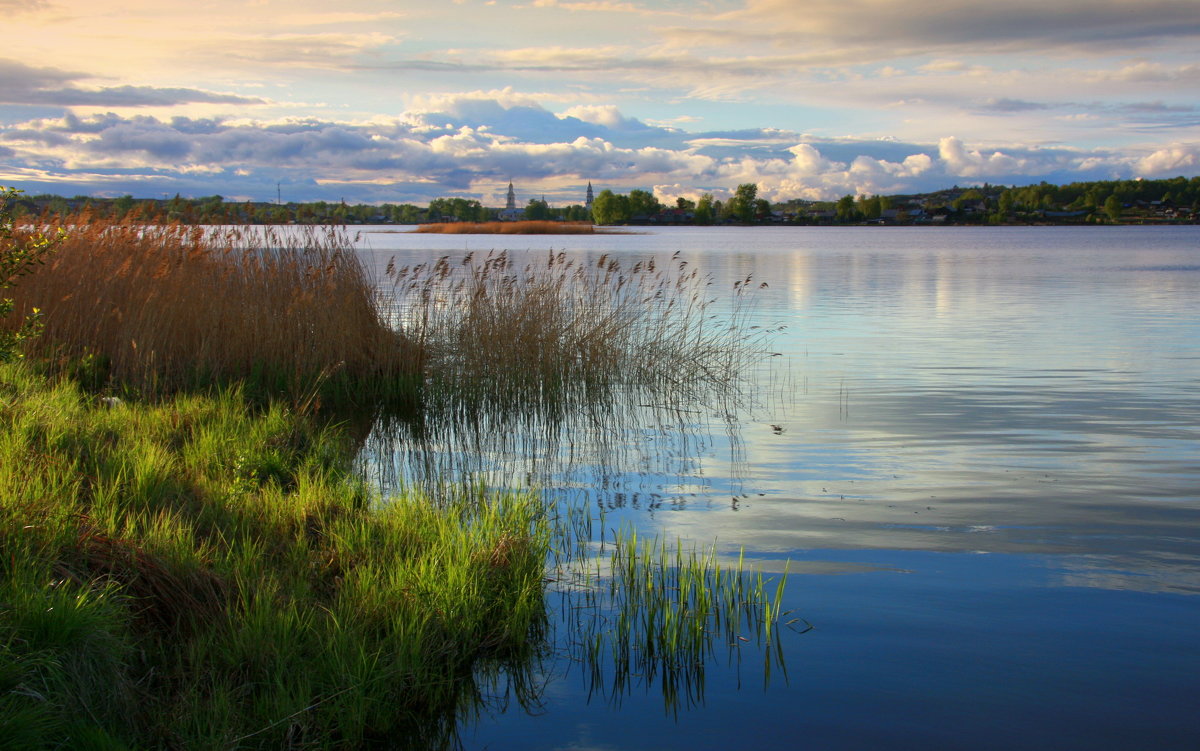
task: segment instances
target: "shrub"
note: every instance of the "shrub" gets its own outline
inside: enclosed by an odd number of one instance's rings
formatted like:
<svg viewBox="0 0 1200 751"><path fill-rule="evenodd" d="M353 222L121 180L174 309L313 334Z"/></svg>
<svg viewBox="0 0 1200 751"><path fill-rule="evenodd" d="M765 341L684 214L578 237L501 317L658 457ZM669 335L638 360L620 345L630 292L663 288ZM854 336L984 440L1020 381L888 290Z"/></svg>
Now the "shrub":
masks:
<svg viewBox="0 0 1200 751"><path fill-rule="evenodd" d="M39 233L17 231L9 206L21 191L15 189L0 187L0 289L13 288L16 279L29 273L37 266L45 263L46 258L62 240L62 235L50 239ZM35 336L41 331L42 316L40 308L32 307L25 315L9 321L16 303L10 298L0 298L0 362L21 358L20 346L22 342Z"/></svg>

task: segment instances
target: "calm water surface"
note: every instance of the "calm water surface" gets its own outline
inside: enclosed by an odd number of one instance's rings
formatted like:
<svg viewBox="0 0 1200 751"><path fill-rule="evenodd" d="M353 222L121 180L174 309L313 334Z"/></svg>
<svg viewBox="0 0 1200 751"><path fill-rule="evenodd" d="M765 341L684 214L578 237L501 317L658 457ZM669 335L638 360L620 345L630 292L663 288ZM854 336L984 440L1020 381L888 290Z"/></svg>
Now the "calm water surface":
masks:
<svg viewBox="0 0 1200 751"><path fill-rule="evenodd" d="M785 635L786 676L775 670L765 688L760 656L708 664L694 701L667 707L660 687L649 678L616 695L590 695L588 679L569 659L547 659L539 705L531 712L497 699L462 735L469 749L1200 749L1200 228L677 228L638 234L571 237L436 236L369 231L361 234L362 253L379 266L496 249L542 253L554 248L587 260L608 252L631 263L651 255L666 263L674 253L713 278L713 295L724 300L734 280L753 276L754 319L762 327L782 327L737 404L698 404L683 412L642 406L607 422L566 416L552 426L493 424L419 445L375 439L366 464L382 476L424 472L481 472L498 484L536 484L557 502L590 509L600 527L622 526L745 553L770 572L791 561L786 601L814 630Z"/></svg>

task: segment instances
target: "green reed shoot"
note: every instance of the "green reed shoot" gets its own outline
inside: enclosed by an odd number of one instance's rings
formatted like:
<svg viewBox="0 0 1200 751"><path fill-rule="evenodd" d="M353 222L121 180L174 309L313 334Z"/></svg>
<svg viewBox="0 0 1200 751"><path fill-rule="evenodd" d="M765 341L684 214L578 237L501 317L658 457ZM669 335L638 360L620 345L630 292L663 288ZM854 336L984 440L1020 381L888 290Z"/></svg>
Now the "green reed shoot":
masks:
<svg viewBox="0 0 1200 751"><path fill-rule="evenodd" d="M763 671L768 678L772 665L782 665L783 655L777 631L787 574L779 576L772 593L767 592L763 574L746 570L743 554L733 566L722 566L713 547L705 551L685 547L679 540L671 547L665 540L640 538L635 530L623 530L609 543L610 552L595 562L595 581L605 583L582 592L564 614L576 658L586 664L592 691L603 693L610 701L619 701L636 680L648 685L657 680L671 711L678 710L680 703L693 703L702 699L705 667L721 648L738 654L743 644L752 643L762 649L768 662Z"/></svg>

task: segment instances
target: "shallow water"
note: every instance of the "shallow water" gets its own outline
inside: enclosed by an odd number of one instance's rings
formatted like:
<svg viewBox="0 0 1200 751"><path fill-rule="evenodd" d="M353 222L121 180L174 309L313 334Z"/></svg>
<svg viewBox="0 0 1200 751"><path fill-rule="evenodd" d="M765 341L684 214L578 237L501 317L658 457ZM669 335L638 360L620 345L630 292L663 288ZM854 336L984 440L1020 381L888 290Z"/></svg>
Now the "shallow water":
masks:
<svg viewBox="0 0 1200 751"><path fill-rule="evenodd" d="M624 524L735 554L739 547L770 572L790 561L786 601L814 630L785 635L786 677L775 671L765 689L760 660L747 650L739 667L718 659L704 669L702 696L690 706L665 707L660 687L648 680L612 702L590 694L587 680L569 659L547 660L539 712L494 710L462 730L464 746L474 749L937 748L1198 748L1200 740L1200 463L1200 228L668 228L637 234L558 237L447 236L363 231L359 246L376 267L501 248L637 259L679 257L713 277L713 295L723 301L734 280L753 277L755 321L776 333L744 399L674 411L641 406L605 421L562 416L553 425L494 423L418 445L375 439L368 465L380 474L473 471L502 484L534 483L559 502L590 509L606 529Z"/></svg>

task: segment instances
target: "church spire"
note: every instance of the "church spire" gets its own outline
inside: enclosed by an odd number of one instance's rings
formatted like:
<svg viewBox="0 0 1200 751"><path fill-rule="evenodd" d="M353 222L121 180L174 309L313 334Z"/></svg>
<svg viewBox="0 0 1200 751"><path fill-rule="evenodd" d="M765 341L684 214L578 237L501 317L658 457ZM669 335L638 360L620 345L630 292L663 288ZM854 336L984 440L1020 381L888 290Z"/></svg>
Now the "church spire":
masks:
<svg viewBox="0 0 1200 751"><path fill-rule="evenodd" d="M515 210L516 206L515 199L515 191L511 179L508 187L506 209L509 210Z"/></svg>
<svg viewBox="0 0 1200 751"><path fill-rule="evenodd" d="M593 192L593 188L591 182L589 181L587 186L585 207L591 208L594 199Z"/></svg>

